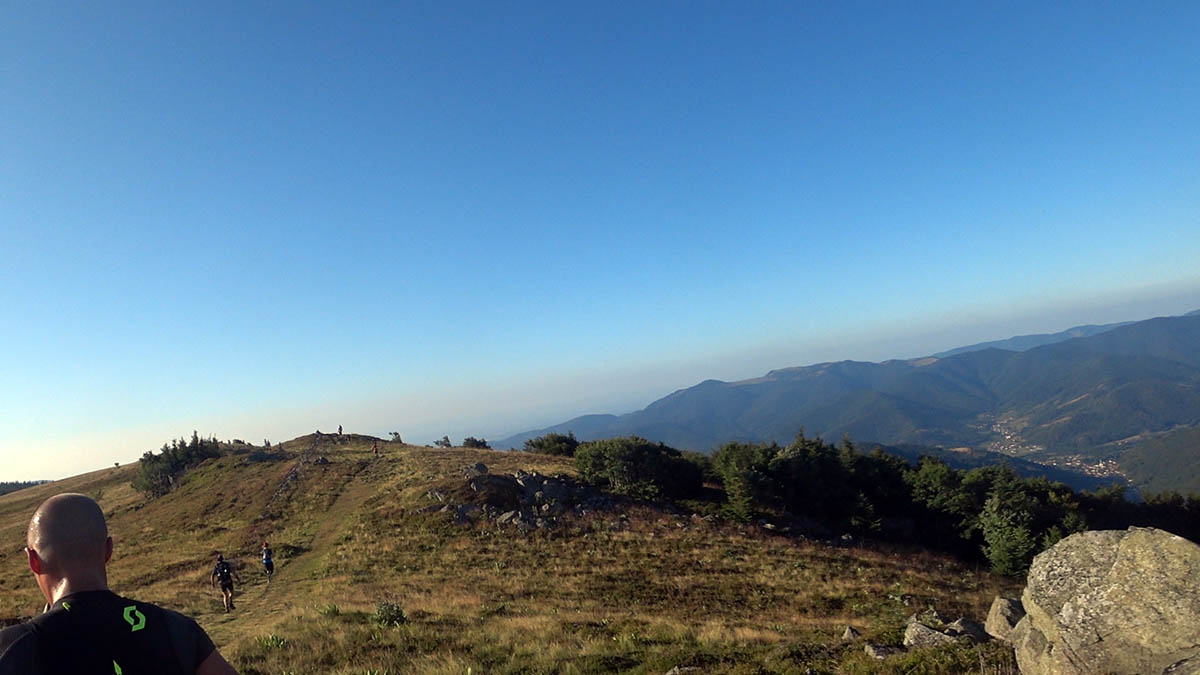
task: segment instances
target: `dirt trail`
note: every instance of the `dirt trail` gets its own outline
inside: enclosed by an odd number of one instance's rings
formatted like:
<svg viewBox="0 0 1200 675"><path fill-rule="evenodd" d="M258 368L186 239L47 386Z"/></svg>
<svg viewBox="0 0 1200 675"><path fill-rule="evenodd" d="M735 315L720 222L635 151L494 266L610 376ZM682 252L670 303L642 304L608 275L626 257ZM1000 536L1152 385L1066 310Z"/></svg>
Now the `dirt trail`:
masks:
<svg viewBox="0 0 1200 675"><path fill-rule="evenodd" d="M219 647L245 635L269 634L274 626L297 610L324 604L318 596L320 583L315 576L329 555L333 553L336 539L344 533L353 514L366 500L376 493L391 468L364 452L340 451L328 452L332 463L344 463L345 473L328 479L336 480L347 477L332 504L320 513L307 551L287 560L280 560L277 553L275 574L271 583L267 585L260 561L256 560L241 571L245 586L239 586L235 599L236 609L228 614L221 612L203 619L203 624Z"/></svg>

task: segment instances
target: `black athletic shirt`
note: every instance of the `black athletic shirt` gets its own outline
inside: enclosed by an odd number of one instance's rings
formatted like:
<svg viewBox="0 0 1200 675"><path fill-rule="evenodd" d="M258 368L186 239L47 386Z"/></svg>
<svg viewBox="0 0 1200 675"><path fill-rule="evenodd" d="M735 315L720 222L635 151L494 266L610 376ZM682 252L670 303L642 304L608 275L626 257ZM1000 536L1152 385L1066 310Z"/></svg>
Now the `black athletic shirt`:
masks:
<svg viewBox="0 0 1200 675"><path fill-rule="evenodd" d="M213 573L224 587L226 585L232 586L233 581L231 576L232 570L230 563L227 561L217 562Z"/></svg>
<svg viewBox="0 0 1200 675"><path fill-rule="evenodd" d="M149 604L123 598L109 591L90 591L70 595L57 601L50 611L30 621L0 631L0 675L55 675L60 674L97 675L193 675L196 668L216 650L211 640L197 623L184 615Z"/></svg>

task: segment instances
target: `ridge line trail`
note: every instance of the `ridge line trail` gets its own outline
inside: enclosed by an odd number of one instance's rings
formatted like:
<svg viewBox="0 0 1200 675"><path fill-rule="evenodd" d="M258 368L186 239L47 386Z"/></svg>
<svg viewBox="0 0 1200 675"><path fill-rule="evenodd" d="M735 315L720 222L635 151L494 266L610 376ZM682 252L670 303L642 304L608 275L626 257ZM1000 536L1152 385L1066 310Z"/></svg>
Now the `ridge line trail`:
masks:
<svg viewBox="0 0 1200 675"><path fill-rule="evenodd" d="M244 584L239 586L234 601L237 609L227 614L221 612L207 618L210 634L219 645L229 645L235 638L254 633L266 634L277 624L303 610L314 609L331 601L322 597L324 591L343 588L340 582L321 573L323 565L336 551L336 539L350 530L355 512L369 499L391 484L406 461L404 454L394 451L375 458L369 448L360 448L355 444L318 447L316 442L298 455L297 462L301 476L287 497L288 507L314 509L298 513L300 522L283 519L275 522L276 532L271 535L282 543L274 543L276 568L271 583L267 585L260 558L254 557L240 570ZM292 557L282 558L280 547L284 541L289 544L302 544L302 550ZM323 453L329 459L329 465L319 465L312 461ZM326 507L319 504L321 497L333 496ZM299 536L282 534L299 527Z"/></svg>

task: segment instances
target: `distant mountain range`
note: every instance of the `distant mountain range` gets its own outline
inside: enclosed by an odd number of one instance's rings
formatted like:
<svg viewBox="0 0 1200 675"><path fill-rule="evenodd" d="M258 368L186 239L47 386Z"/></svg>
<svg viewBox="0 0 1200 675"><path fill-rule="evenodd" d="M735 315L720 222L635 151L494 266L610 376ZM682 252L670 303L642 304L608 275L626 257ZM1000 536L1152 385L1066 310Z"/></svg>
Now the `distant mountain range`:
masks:
<svg viewBox="0 0 1200 675"><path fill-rule="evenodd" d="M1163 488L1180 484L1177 478L1160 476L1149 457L1156 457L1179 444L1162 435L1200 426L1200 309L1187 315L1097 326L1082 326L1053 334L1023 336L953 350L925 358L874 363L847 361L774 370L759 378L735 382L711 380L675 392L627 415L589 415L494 442L494 448L520 447L528 439L550 432L572 432L582 440L634 434L684 449L707 451L729 441L789 441L799 429L832 440L847 434L857 442L973 449L1057 464L1102 477L1133 473L1137 483ZM1135 472L1122 469L1121 456L1142 457ZM1156 444L1153 452L1144 449L1147 443Z"/></svg>
<svg viewBox="0 0 1200 675"><path fill-rule="evenodd" d="M1018 336L961 347L938 353L932 356L942 358L958 354L984 350L992 348L1010 351L1022 351L1049 344L1065 341L1073 338L1094 336L1135 322L1122 322L1100 325L1086 325L1074 327L1057 333L1047 334L1035 334Z"/></svg>

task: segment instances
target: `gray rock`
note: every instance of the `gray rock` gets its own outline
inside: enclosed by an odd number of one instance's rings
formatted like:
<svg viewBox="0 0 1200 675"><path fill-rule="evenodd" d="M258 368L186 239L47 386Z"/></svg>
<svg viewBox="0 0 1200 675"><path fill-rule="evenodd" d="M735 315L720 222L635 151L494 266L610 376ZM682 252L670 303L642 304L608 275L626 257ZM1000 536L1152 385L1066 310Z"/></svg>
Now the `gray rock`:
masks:
<svg viewBox="0 0 1200 675"><path fill-rule="evenodd" d="M848 626L843 633L841 640L846 641L853 641L861 636L860 632L852 627Z"/></svg>
<svg viewBox="0 0 1200 675"><path fill-rule="evenodd" d="M497 518L497 523L502 525L521 519L520 511L513 511L509 511L502 514Z"/></svg>
<svg viewBox="0 0 1200 675"><path fill-rule="evenodd" d="M1016 625L1025 615L1025 611L1019 600L997 596L994 600L987 617L985 625L986 632L994 638L1005 641L1009 641L1011 632Z"/></svg>
<svg viewBox="0 0 1200 675"><path fill-rule="evenodd" d="M477 463L474 465L465 467L462 472L464 477L469 478L473 478L489 474L488 473L488 467L482 463Z"/></svg>
<svg viewBox="0 0 1200 675"><path fill-rule="evenodd" d="M912 649L941 646L955 642L954 637L946 634L917 622L912 622L907 625L903 640L904 647Z"/></svg>
<svg viewBox="0 0 1200 675"><path fill-rule="evenodd" d="M903 649L896 647L868 643L864 645L864 651L868 656L879 660L883 660L892 655L900 653L904 651Z"/></svg>
<svg viewBox="0 0 1200 675"><path fill-rule="evenodd" d="M689 673L698 674L702 672L701 668L697 667L675 666L664 675L684 675Z"/></svg>
<svg viewBox="0 0 1200 675"><path fill-rule="evenodd" d="M478 505L472 504L465 504L457 507L455 511L454 520L455 524L462 525L466 525L472 523L475 516L483 511Z"/></svg>
<svg viewBox="0 0 1200 675"><path fill-rule="evenodd" d="M959 619L947 625L946 629L948 633L954 636L965 636L975 643L981 643L989 641L991 639L982 624L967 618L959 618Z"/></svg>
<svg viewBox="0 0 1200 675"><path fill-rule="evenodd" d="M1026 675L1102 673L1125 674L1200 673L1200 546L1164 531L1151 528L1130 528L1125 531L1093 531L1072 535L1034 558L1021 601L1026 613L1010 634L1020 671Z"/></svg>
<svg viewBox="0 0 1200 675"><path fill-rule="evenodd" d="M946 624L946 618L942 615L933 607L927 607L926 609L913 613L907 617L906 624L918 623L922 623L928 626L940 626Z"/></svg>

